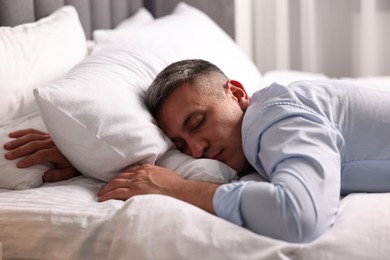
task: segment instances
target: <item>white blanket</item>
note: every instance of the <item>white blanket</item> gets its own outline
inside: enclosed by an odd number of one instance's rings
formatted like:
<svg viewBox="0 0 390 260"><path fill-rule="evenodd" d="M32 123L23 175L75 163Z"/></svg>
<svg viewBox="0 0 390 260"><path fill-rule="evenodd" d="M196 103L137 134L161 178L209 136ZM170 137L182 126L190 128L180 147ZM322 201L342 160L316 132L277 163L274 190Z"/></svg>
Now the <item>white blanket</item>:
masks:
<svg viewBox="0 0 390 260"><path fill-rule="evenodd" d="M79 177L56 184L45 185L41 188L21 191L0 192L0 240L3 244L3 259L387 259L390 254L388 243L390 239L390 194L352 194L343 199L335 225L325 234L311 244L291 244L261 236L223 220L189 204L169 197L157 195L147 195L137 196L125 202L113 200L98 204L95 195L101 186L101 182L84 177Z"/></svg>

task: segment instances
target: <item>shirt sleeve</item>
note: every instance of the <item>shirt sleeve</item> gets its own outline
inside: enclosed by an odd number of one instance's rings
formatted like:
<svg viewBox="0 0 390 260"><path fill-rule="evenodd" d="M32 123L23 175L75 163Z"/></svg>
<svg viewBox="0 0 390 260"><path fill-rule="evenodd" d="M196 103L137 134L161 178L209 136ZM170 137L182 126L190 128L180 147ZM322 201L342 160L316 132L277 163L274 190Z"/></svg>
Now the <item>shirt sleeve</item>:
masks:
<svg viewBox="0 0 390 260"><path fill-rule="evenodd" d="M333 224L338 209L340 188L340 175L341 161L338 143L339 139L339 132L324 121L313 116L297 115L283 118L274 123L256 137L257 144L250 140L251 144L257 147L256 161L251 164L261 164L270 182L241 182L222 185L216 192L213 201L217 215L235 223L243 226L259 234L291 242L308 242L314 240ZM250 127L256 130L256 121Z"/></svg>

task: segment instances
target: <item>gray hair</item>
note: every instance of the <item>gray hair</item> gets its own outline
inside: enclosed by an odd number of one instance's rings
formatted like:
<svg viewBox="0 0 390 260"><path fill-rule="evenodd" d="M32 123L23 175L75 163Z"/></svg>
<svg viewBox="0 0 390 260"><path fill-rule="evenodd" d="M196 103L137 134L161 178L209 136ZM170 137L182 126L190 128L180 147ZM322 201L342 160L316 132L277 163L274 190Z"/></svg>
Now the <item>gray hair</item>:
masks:
<svg viewBox="0 0 390 260"><path fill-rule="evenodd" d="M184 83L190 83L193 88L201 88L201 91L206 91L206 94L221 93L225 83L228 79L221 69L220 69L215 65L207 61L199 59L190 59L188 60L184 60L173 63L160 72L145 93L145 103L154 118L158 117L158 113L167 97L176 89ZM221 86L221 88L216 89L216 86ZM201 82L203 84L194 84Z"/></svg>

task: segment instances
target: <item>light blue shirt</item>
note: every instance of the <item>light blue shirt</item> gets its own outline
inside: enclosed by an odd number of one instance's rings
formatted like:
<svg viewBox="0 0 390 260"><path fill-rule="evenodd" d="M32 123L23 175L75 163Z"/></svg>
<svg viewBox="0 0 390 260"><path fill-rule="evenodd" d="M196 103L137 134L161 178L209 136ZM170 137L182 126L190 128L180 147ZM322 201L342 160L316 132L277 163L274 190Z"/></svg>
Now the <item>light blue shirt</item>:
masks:
<svg viewBox="0 0 390 260"><path fill-rule="evenodd" d="M353 192L390 192L390 91L376 90L359 86L347 81L328 80L324 81L300 81L292 83L287 87L275 83L270 86L255 93L243 119L242 133L244 152L248 160L256 170L268 182L239 182L221 185L216 191L213 203L217 215L262 235L291 242L309 242L321 235L334 223L338 209L340 194L344 195Z"/></svg>

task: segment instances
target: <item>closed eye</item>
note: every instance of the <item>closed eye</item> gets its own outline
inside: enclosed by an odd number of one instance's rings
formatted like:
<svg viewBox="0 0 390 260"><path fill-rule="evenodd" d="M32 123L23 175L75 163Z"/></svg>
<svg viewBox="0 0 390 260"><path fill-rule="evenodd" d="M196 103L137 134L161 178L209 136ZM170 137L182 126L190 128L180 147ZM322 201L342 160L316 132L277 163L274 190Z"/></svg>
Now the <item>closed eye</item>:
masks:
<svg viewBox="0 0 390 260"><path fill-rule="evenodd" d="M204 124L205 120L205 116L202 114L197 114L192 116L190 121L188 125L188 128L190 132L194 132L198 130Z"/></svg>

